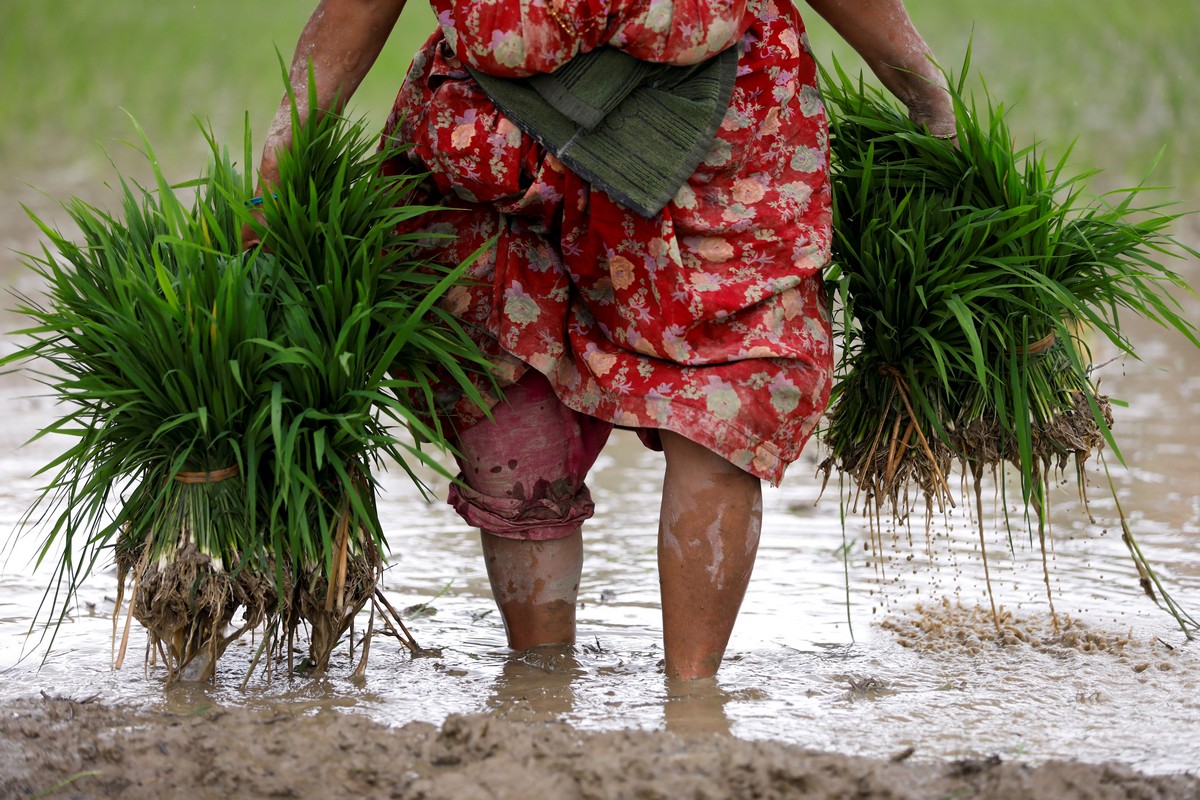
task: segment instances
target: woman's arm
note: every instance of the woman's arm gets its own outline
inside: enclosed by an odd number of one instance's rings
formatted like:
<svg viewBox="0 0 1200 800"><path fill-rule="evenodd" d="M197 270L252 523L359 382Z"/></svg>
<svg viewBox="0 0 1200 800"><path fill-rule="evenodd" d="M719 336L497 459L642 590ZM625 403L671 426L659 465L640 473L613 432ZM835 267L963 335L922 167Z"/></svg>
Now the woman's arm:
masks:
<svg viewBox="0 0 1200 800"><path fill-rule="evenodd" d="M955 121L952 102L944 87L944 77L933 61L932 52L915 28L901 0L806 0L810 5L855 49L881 81L907 108L912 121L925 125L934 136L951 136L955 131Z"/></svg>
<svg viewBox="0 0 1200 800"><path fill-rule="evenodd" d="M406 0L321 0L301 34L289 69L289 79L302 119L308 116L308 77L310 62L315 80L318 111L340 110L351 97L377 58L405 5ZM292 141L290 101L285 95L268 132L259 172L259 190L278 182L277 154L290 146Z"/></svg>

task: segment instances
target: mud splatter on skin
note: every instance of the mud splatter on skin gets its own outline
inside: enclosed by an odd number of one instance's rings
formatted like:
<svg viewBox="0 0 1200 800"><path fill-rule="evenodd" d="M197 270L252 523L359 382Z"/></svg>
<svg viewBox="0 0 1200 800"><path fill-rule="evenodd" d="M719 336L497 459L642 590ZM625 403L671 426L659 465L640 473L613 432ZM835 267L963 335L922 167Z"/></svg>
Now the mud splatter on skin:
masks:
<svg viewBox="0 0 1200 800"><path fill-rule="evenodd" d="M754 528L746 538L744 554L748 557L756 553L760 542L762 525L763 509L763 500L761 490L755 498L752 505L751 514L752 519L757 523Z"/></svg>
<svg viewBox="0 0 1200 800"><path fill-rule="evenodd" d="M761 532L762 500L761 492L756 494L751 502L748 512L730 501L727 488L716 481L689 494L691 503L685 510L683 503L669 494L664 494L663 515L660 531L660 546L676 560L684 561L686 550L695 563L703 564L712 585L719 591L725 588L726 579L739 576L729 576L725 567L727 537L737 534L727 529L732 522L746 518L743 540L743 555L747 560L757 551Z"/></svg>
<svg viewBox="0 0 1200 800"><path fill-rule="evenodd" d="M725 517L726 508L722 507L717 510L715 518L705 533L705 537L710 547L710 556L708 563L707 572L711 581L719 591L724 588L723 553L722 531Z"/></svg>

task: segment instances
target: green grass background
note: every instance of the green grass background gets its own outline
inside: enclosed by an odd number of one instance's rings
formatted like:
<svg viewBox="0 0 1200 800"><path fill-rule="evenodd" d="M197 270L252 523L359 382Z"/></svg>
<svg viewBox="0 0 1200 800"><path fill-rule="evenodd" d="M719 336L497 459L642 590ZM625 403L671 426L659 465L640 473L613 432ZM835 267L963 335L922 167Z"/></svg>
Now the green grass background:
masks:
<svg viewBox="0 0 1200 800"><path fill-rule="evenodd" d="M171 177L187 178L197 173L204 150L192 116L211 121L219 137L237 145L247 113L256 138L261 140L281 93L276 47L287 59L314 3L273 0L195 0L191 3L124 0L114 3L82 3L77 0L6 0L0 4L0 120L0 189L10 201L27 184L54 191L112 177L107 153L123 168L137 169L138 160L115 143L133 136L125 110L145 127ZM1154 182L1174 187L1172 195L1195 207L1200 176L1200 89L1200 17L1193 0L1130 3L1126 0L977 0L911 0L909 11L944 63L957 71L969 42L974 42L973 73L984 77L993 96L1012 108L1010 119L1019 145L1041 140L1049 156L1056 159L1077 139L1071 165L1106 170L1093 185L1102 188L1128 184L1146 175L1160 150L1163 156L1151 176ZM380 126L412 54L433 27L428 5L414 0L351 108ZM810 10L811 37L819 57L832 53L855 72L863 65ZM14 206L4 201L0 216L10 216Z"/></svg>

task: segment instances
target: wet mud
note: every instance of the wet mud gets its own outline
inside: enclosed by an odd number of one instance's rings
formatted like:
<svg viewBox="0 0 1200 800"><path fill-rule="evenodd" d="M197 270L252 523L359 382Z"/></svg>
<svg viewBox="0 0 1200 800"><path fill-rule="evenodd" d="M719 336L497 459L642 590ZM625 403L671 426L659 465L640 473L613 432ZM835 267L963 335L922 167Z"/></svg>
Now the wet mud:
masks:
<svg viewBox="0 0 1200 800"><path fill-rule="evenodd" d="M745 741L723 736L681 736L666 732L627 731L587 733L560 723L516 723L482 715L450 717L440 726L417 722L393 729L358 716L327 710L312 714L286 710L254 712L243 708L201 708L187 714L152 713L89 701L46 697L7 703L0 708L0 797L104 798L381 797L462 800L527 797L581 798L997 798L1200 798L1200 779L1193 775L1144 775L1124 765L1051 762L1035 766L993 758L927 762L914 757L911 748L885 760L818 752L779 743Z"/></svg>

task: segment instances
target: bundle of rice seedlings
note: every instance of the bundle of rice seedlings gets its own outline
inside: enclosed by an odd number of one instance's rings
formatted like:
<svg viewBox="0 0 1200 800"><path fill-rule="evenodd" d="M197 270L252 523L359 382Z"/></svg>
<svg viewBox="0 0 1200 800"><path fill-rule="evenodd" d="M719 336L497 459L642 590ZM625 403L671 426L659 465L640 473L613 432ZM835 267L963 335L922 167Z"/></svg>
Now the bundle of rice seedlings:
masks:
<svg viewBox="0 0 1200 800"><path fill-rule="evenodd" d="M383 174L386 158L362 125L324 114L297 128L292 154L281 163L281 181L263 207L263 247L242 253L239 231L251 218L252 182L206 132L214 159L204 177L180 186L169 185L139 128L156 185L150 190L122 178L120 216L74 200L64 205L82 235L79 243L35 218L49 242L26 261L46 282L45 301L23 300L26 343L3 363L39 362L39 378L64 407L63 416L37 435L66 434L73 443L41 471L53 475L28 514L46 530L38 559L60 558L43 605L63 619L81 583L109 556L118 565L121 589L131 580L130 611L149 631L151 656L161 656L171 677L211 677L228 643L259 624L272 631L310 626L310 663L321 670L355 614L375 595L386 542L375 504L376 471L386 458L416 477L412 459L443 472L433 455L396 437L388 428L412 428L418 441L446 447L433 413L432 374L458 377L469 396L479 397L465 369L482 369L484 362L464 330L433 304L462 274L426 265L397 226L428 209L404 204L414 178ZM196 196L188 207L176 191L191 188ZM252 152L247 133L242 158Z"/></svg>
<svg viewBox="0 0 1200 800"><path fill-rule="evenodd" d="M268 291L271 265L239 252L230 214L220 225L223 199L237 186L229 160L221 159L200 184L208 202L187 210L158 173L158 192L121 180L121 219L75 199L64 206L81 233L79 245L35 218L48 240L41 254L28 263L43 278L47 294L45 304L29 302L20 310L36 324L23 332L31 341L6 361L35 358L42 362L41 378L66 412L38 435L66 434L74 443L42 472L58 470L31 511L52 520L39 557L44 560L59 545L62 554L52 586L54 604L64 614L76 588L110 548L118 567L120 588L132 576L131 612L142 622L174 678L201 655L210 668L233 637L224 633L238 608L243 609L244 627L258 625L279 599L271 583L259 579L266 554L256 541L255 516L247 502L243 434L251 425L248 389L259 382L268 353L254 343L270 336L263 298Z"/></svg>
<svg viewBox="0 0 1200 800"><path fill-rule="evenodd" d="M273 550L289 553L296 578L290 612L285 620L289 638L302 623L310 632L309 667L325 670L332 650L362 608L375 596L386 542L375 504L375 471L383 457L402 466L416 480L405 456L429 461L420 450L395 438L388 427L413 428L418 440L445 443L433 411L432 386L438 374L448 375L477 402L484 403L465 368L483 368L482 357L454 318L434 304L463 272L437 269L414 256L422 235L410 233L412 220L429 209L404 202L414 179L384 175L384 164L396 155L353 126L332 126L316 115L303 122L293 113L294 146L278 160L280 183L261 205L263 246L287 269L275 286L272 327L278 343L265 368L273 389L269 404L270 456L259 489L264 524L273 539Z"/></svg>
<svg viewBox="0 0 1200 800"><path fill-rule="evenodd" d="M1123 355L1137 357L1132 343L1121 333L1121 313L1135 313L1177 332L1199 347L1194 326L1184 318L1171 292L1191 290L1163 261L1190 251L1167 233L1176 216L1139 203L1143 186L1084 202L1083 183L1092 173L1066 176L1065 159L1050 167L1034 148L1015 149L1000 105L978 108L966 98L962 81L951 85L957 121L957 142L936 138L917 128L880 92L836 68L825 76L824 92L830 119L831 172L835 224L831 288L837 308L842 351L823 440L832 452L822 467L851 477L873 521L873 537L885 516L903 524L921 503L929 515L956 505L950 470L957 464L972 486L985 567L981 481L986 472L1004 493L1006 466L1019 475L1023 523L1038 536L1045 564L1050 480L1069 466L1076 470L1084 506L1084 461L1107 445L1117 453L1110 401L1096 390L1088 338L1104 337ZM1126 538L1147 591L1156 580L1121 516ZM1168 607L1186 629L1197 624L1165 596Z"/></svg>

